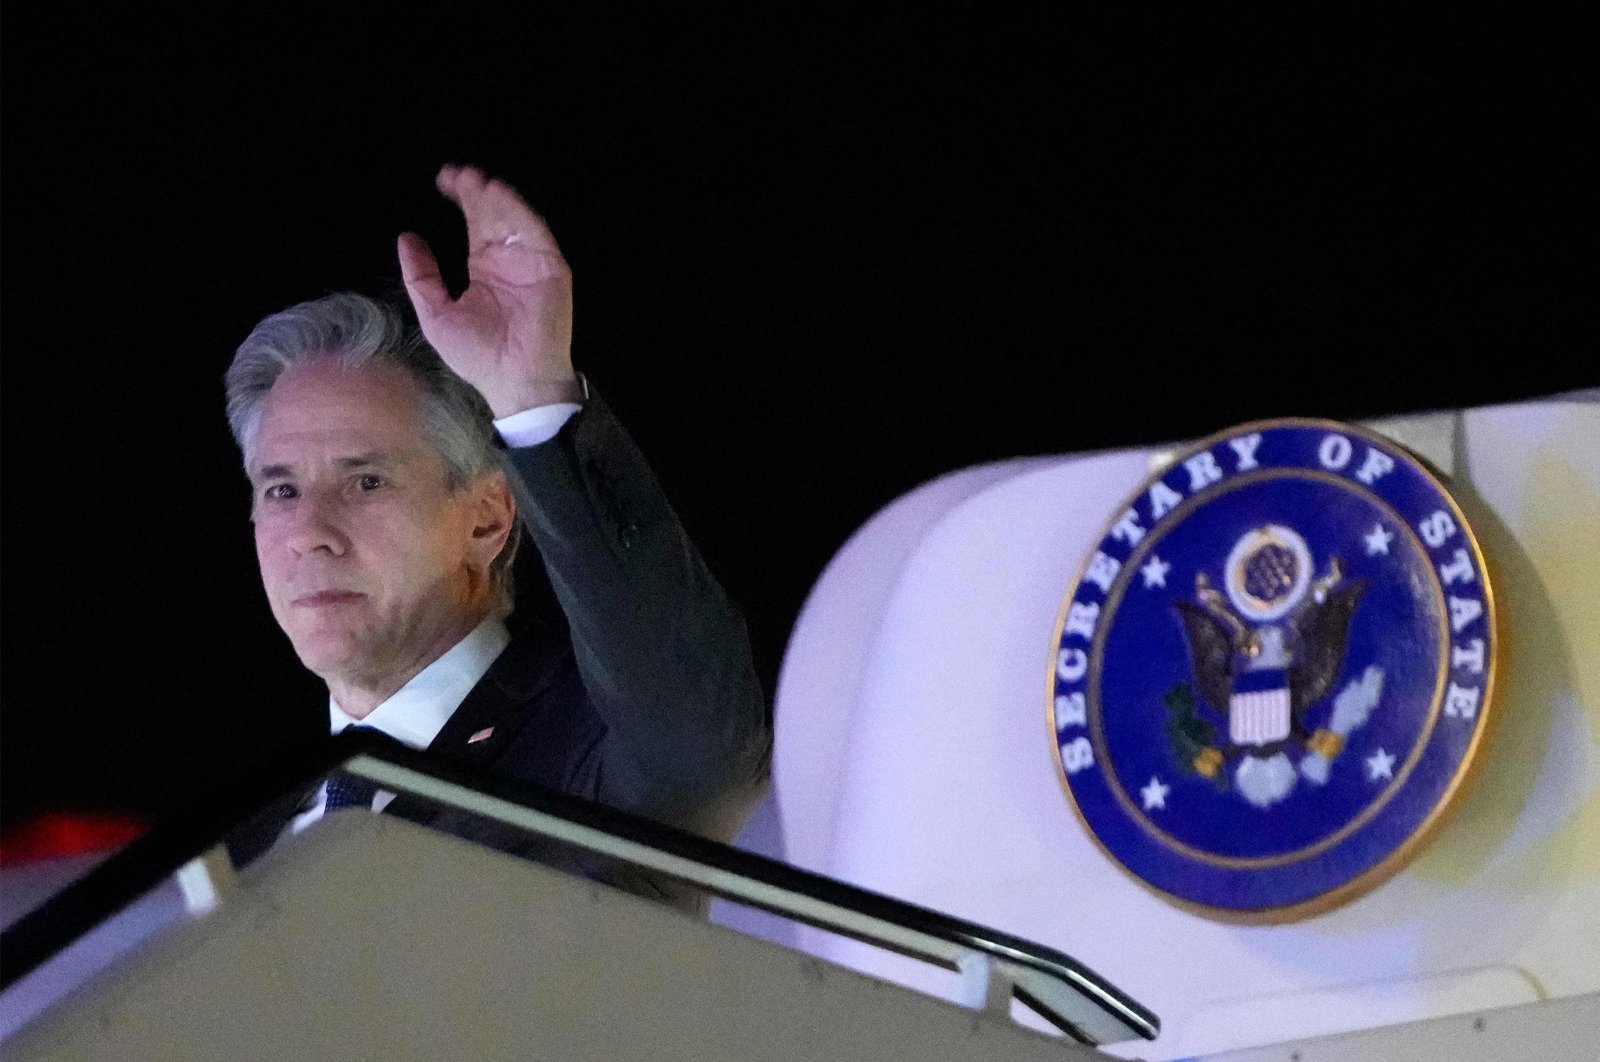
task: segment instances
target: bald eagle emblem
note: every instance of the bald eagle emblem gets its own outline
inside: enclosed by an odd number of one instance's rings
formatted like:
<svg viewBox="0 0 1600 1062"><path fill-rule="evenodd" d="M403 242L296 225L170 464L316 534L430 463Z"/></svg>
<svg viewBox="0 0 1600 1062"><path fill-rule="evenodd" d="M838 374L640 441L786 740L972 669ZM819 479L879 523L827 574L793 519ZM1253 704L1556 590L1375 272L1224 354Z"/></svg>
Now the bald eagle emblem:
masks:
<svg viewBox="0 0 1600 1062"><path fill-rule="evenodd" d="M1246 532L1233 547L1222 569L1222 590L1218 590L1203 570L1196 575L1193 600L1173 600L1187 639L1200 705L1188 683L1180 683L1167 694L1168 734L1181 766L1226 790L1229 777L1246 802L1265 809L1287 798L1299 778L1322 785L1347 736L1366 721L1382 692L1383 670L1373 666L1336 696L1329 712L1322 709L1343 669L1351 624L1367 586L1364 580L1344 578L1338 556L1330 557L1321 576L1314 576L1312 555L1303 537L1289 527L1271 523Z"/></svg>

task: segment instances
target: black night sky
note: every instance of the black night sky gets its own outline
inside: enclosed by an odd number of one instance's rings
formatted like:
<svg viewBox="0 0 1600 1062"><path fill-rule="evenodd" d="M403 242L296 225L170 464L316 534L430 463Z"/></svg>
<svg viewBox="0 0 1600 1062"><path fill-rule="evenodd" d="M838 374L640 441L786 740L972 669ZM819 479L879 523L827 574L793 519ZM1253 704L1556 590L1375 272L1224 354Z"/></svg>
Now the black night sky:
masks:
<svg viewBox="0 0 1600 1062"><path fill-rule="evenodd" d="M837 547L875 511L929 478L983 461L1193 438L1257 416L1316 415L1345 419L1514 400L1595 383L1587 150L1595 128L1591 69L1562 30L1442 22L1411 31L1363 23L1234 28L1153 20L1115 30L1006 15L688 18L676 5L609 19L523 5L515 22L455 5L359 25L263 5L211 5L178 19L138 4L95 14L60 5L7 14L3 68L3 312L0 316L3 479L3 820L54 808L125 810L159 818L200 795L222 764L261 764L325 726L325 700L273 624L256 577L244 482L222 417L220 377L235 345L265 313L336 289L399 293L394 235L416 228L450 261L465 253L456 215L431 184L441 162L473 162L507 179L549 218L577 276L576 357L637 438L713 568L746 609L768 691L804 596Z"/></svg>

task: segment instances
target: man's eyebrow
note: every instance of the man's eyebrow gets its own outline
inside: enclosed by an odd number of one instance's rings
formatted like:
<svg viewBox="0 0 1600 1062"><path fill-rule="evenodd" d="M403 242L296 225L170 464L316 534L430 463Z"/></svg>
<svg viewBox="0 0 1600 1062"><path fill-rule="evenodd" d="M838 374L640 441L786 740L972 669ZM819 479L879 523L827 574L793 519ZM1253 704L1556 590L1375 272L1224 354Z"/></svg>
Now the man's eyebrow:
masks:
<svg viewBox="0 0 1600 1062"><path fill-rule="evenodd" d="M401 463L397 456L380 451L370 451L336 459L336 464L342 470L352 470L364 468L391 468ZM258 480L266 480L292 478L294 474L293 466L282 463L265 465L256 470L254 478Z"/></svg>
<svg viewBox="0 0 1600 1062"><path fill-rule="evenodd" d="M397 463L395 456L381 451L371 451L338 459L337 463L340 468L345 470L369 467L391 467Z"/></svg>

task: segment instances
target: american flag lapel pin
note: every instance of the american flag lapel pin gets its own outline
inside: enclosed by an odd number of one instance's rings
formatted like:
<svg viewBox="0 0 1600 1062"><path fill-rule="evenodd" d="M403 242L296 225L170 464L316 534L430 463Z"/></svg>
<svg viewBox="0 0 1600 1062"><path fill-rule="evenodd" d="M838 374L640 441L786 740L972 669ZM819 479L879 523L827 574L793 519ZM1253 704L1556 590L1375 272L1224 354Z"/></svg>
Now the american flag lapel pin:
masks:
<svg viewBox="0 0 1600 1062"><path fill-rule="evenodd" d="M491 726L478 731L472 734L467 740L468 745L480 742L490 737L493 732L494 728Z"/></svg>

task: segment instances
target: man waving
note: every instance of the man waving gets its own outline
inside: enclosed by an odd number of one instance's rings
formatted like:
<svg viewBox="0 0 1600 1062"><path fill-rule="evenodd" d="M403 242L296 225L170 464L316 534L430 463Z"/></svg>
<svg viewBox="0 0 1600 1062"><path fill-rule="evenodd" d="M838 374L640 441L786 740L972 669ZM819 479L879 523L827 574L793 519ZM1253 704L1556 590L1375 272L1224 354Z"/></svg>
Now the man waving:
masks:
<svg viewBox="0 0 1600 1062"><path fill-rule="evenodd" d="M229 420L251 481L257 554L269 604L303 664L328 684L332 731L359 723L451 762L545 785L723 840L731 839L765 783L771 735L742 620L695 550L636 447L572 363L572 277L549 229L511 187L470 167L444 167L437 185L463 212L469 238L468 289L451 299L428 245L411 233L399 237L400 266L423 335L407 328L395 309L358 295L337 295L298 305L263 320L240 346L226 377ZM510 561L522 532L539 552L567 623L510 627ZM434 823L692 907L701 906L655 881L573 856L559 858L470 822ZM387 794L347 795L322 789L301 811L299 827L345 802L383 809ZM403 805L389 810L430 822L438 815Z"/></svg>

